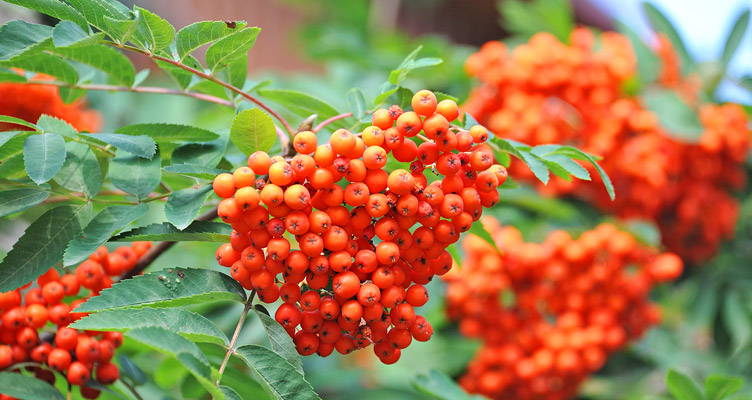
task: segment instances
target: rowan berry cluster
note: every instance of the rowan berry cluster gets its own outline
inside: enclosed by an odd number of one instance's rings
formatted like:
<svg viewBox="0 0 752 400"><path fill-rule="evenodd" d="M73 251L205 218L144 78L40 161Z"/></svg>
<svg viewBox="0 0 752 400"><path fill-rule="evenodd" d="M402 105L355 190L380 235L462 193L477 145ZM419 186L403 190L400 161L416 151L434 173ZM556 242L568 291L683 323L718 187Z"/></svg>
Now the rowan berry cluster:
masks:
<svg viewBox="0 0 752 400"><path fill-rule="evenodd" d="M499 42L489 42L467 60L466 70L481 81L463 107L497 135L531 144L567 143L603 157L602 165L613 181L618 197L612 202L605 194L577 181L570 182L554 177L547 186L539 185L541 192L556 195L575 195L596 204L599 208L625 218L636 217L653 220L660 227L666 246L688 260L700 261L714 255L720 242L733 234L738 205L731 193L745 183L743 164L750 143L748 121L742 108L735 104L700 104L699 87L691 77L683 78L679 72L680 64L668 41L662 39L658 53L664 64L658 81L662 87L675 92L699 110L700 121L704 129L696 143L676 139L687 132L671 132L662 127L656 115L645 107L640 97L625 94L623 90L636 75L635 56L627 38L617 33L605 32L596 40L591 30L575 29L567 46L548 33L535 34L530 41L511 50ZM524 168L514 164L512 172L533 181L534 177Z"/></svg>
<svg viewBox="0 0 752 400"><path fill-rule="evenodd" d="M450 317L458 321L461 334L482 340L482 346L459 382L466 390L496 399L567 399L575 396L578 385L589 375L603 366L609 354L637 338L660 319L659 309L649 301L648 294L654 284L674 279L681 274L682 260L673 253L661 253L637 243L631 235L609 224L603 224L575 239L563 231L552 231L542 244L525 242L519 231L511 227L500 227L496 221L484 219L483 223L494 238L500 252L478 236L469 236L462 242L466 256L460 269L455 268L442 277L448 282L447 297L447 310Z"/></svg>
<svg viewBox="0 0 752 400"><path fill-rule="evenodd" d="M60 275L54 267L38 278L34 287L30 283L16 290L0 294L0 369L18 372L23 368L34 373L37 378L54 384L55 376L52 370L58 371L65 376L69 384L80 386L81 395L88 399L96 399L101 391L86 385L92 378L101 384L111 384L119 378L119 369L111 360L116 348L122 344L122 334L117 332L80 331L68 326L86 314L72 312L76 307L112 284L112 277L118 276L133 267L141 256L151 247L151 242L135 242L130 246L124 246L110 252L104 247L99 248L75 269L74 273ZM17 367L17 363L39 363L28 367ZM11 400L10 396L0 394L0 400Z"/></svg>
<svg viewBox="0 0 752 400"><path fill-rule="evenodd" d="M484 143L489 136L481 125L465 130L450 125L460 114L454 100L438 101L433 92L421 90L412 98L412 111L403 111L398 105L374 111L372 124L357 135L341 128L333 133L326 144L318 144L316 134L308 130L296 134L292 144L296 155L289 159L260 152L250 155L247 166L215 177L214 192L223 199L218 206L218 215L233 226L231 241L220 246L215 254L219 264L231 268L231 275L247 289L256 290L263 302L284 301L274 316L293 338L299 354L328 356L334 349L343 354L374 344L374 351L384 364L395 363L412 340L427 341L433 333L431 325L414 310L428 302L428 293L423 285L452 268L452 259L446 248L481 217L482 209L498 202L497 188L507 179L505 167L495 164L493 154ZM389 170L388 159L409 164L409 168Z"/></svg>
<svg viewBox="0 0 752 400"><path fill-rule="evenodd" d="M38 83L31 84L25 83L0 83L0 115L6 115L22 119L29 122L35 123L43 113L64 120L79 130L93 132L98 130L101 125L101 115L96 111L87 109L83 101L79 100L66 104L62 99L57 86L42 83L53 79L52 77L42 74L37 74L31 80ZM18 125L0 122L0 131L9 130L25 130L29 128Z"/></svg>

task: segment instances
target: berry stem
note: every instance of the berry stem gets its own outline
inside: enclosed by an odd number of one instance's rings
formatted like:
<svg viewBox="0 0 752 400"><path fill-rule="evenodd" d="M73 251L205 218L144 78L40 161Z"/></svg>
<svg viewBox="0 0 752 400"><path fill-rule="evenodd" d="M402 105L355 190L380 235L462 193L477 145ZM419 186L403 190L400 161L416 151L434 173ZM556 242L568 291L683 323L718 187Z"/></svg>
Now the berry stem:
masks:
<svg viewBox="0 0 752 400"><path fill-rule="evenodd" d="M326 126L338 120L344 119L353 116L353 112L347 112L349 113L345 113L331 117L323 121L315 127L312 131L315 133L322 129Z"/></svg>
<svg viewBox="0 0 752 400"><path fill-rule="evenodd" d="M120 380L127 389L133 394L135 398L139 400L143 400L143 398L138 392L134 386L129 383L124 379L120 379Z"/></svg>
<svg viewBox="0 0 752 400"><path fill-rule="evenodd" d="M165 252L171 248L177 242L169 241L164 241L153 247L145 254L133 268L121 276L120 280L129 279L141 273L154 261ZM211 210L197 217L195 221L210 221L217 218L217 208L212 208Z"/></svg>
<svg viewBox="0 0 752 400"><path fill-rule="evenodd" d="M158 60L175 66L207 80L218 84L233 92L238 94L255 104L270 114L282 124L291 136L294 132L290 124L282 116L260 100L238 88L212 75L166 57L164 57L136 47L109 42L108 44L142 54L154 60Z"/></svg>
<svg viewBox="0 0 752 400"><path fill-rule="evenodd" d="M228 100L213 96L201 93L156 87L140 86L134 87L100 84L82 84L74 85L63 82L44 82L44 84L49 84L64 87L81 89L89 91L111 91L124 92L147 93L159 94L176 95L191 97L196 99L234 108L234 103Z"/></svg>
<svg viewBox="0 0 752 400"><path fill-rule="evenodd" d="M256 295L256 291L254 288L251 292L244 306L243 312L241 314L236 325L233 335L228 346L227 351L221 364L218 370L218 377L216 383L217 386L219 386L223 373L229 361L230 356L235 352L235 347L238 338L243 326L248 313L252 307L252 303Z"/></svg>

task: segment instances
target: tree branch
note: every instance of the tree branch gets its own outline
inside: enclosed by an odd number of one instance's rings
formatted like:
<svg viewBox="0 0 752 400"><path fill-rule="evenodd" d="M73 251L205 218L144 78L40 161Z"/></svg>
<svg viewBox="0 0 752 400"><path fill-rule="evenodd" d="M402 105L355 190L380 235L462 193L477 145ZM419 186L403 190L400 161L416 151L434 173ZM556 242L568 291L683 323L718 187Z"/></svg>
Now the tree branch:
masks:
<svg viewBox="0 0 752 400"><path fill-rule="evenodd" d="M231 91L240 95L257 105L278 120L285 128L288 133L292 135L294 131L290 124L278 113L272 109L260 100L238 88L209 74L169 58L154 54L142 49L128 45L123 45L111 43L113 45L128 50L140 53L154 60L158 60L175 66L207 80L211 81L220 85Z"/></svg>
<svg viewBox="0 0 752 400"><path fill-rule="evenodd" d="M323 121L315 127L312 131L315 133L322 129L326 126L338 120L344 119L353 116L352 112L337 115L329 118Z"/></svg>
<svg viewBox="0 0 752 400"><path fill-rule="evenodd" d="M47 84L64 87L75 88L91 91L112 91L161 94L185 96L225 106L231 107L235 106L233 102L221 98L206 94L201 93L156 87L140 86L134 87L100 84L82 84L74 85L63 82L45 82L42 84Z"/></svg>
<svg viewBox="0 0 752 400"><path fill-rule="evenodd" d="M146 253L133 268L121 276L120 280L129 279L141 273L153 262L161 255L172 247L177 242L164 241L166 242L161 242ZM218 217L217 208L213 207L211 210L197 217L195 221L210 221Z"/></svg>
<svg viewBox="0 0 752 400"><path fill-rule="evenodd" d="M243 326L248 313L251 309L253 300L256 294L255 288L251 292L245 304L242 314L241 314L237 323L223 360L218 370L218 377L216 383L217 386L219 386L223 373L228 363L230 357L234 352L236 343Z"/></svg>

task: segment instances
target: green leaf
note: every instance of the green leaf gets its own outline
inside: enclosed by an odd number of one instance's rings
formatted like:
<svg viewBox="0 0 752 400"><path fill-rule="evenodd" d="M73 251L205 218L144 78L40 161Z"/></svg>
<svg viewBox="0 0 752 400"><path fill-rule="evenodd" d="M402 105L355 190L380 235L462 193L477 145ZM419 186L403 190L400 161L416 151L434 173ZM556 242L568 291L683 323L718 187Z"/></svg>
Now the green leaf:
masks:
<svg viewBox="0 0 752 400"><path fill-rule="evenodd" d="M128 58L117 50L105 45L95 44L94 45L60 48L54 48L51 51L62 56L81 63L86 64L102 71L109 75L115 80L127 86L133 85L135 74L135 68Z"/></svg>
<svg viewBox="0 0 752 400"><path fill-rule="evenodd" d="M59 0L5 0L6 2L22 6L31 9L60 20L65 20L72 21L85 30L89 30L89 25L85 18L76 10L67 4Z"/></svg>
<svg viewBox="0 0 752 400"><path fill-rule="evenodd" d="M142 84L149 76L152 70L148 69L143 69L139 71L138 71L134 79L133 87L136 87Z"/></svg>
<svg viewBox="0 0 752 400"><path fill-rule="evenodd" d="M2 217L22 211L42 202L48 198L50 193L46 190L42 190L39 188L22 188L3 191L0 191L0 217Z"/></svg>
<svg viewBox="0 0 752 400"><path fill-rule="evenodd" d="M258 377L258 380L273 397L278 400L297 400L320 399L311 386L305 379L302 373L298 371L280 355L264 347L256 345L245 345L236 350L236 355L243 359Z"/></svg>
<svg viewBox="0 0 752 400"><path fill-rule="evenodd" d="M170 172L207 180L213 180L216 175L225 172L229 172L226 170L206 167L198 165L184 164L175 164L164 167L164 170Z"/></svg>
<svg viewBox="0 0 752 400"><path fill-rule="evenodd" d="M499 250L493 237L480 222L476 222L471 225L471 227L468 231L468 233L473 234L477 236L485 241L491 245L494 249Z"/></svg>
<svg viewBox="0 0 752 400"><path fill-rule="evenodd" d="M207 44L233 33L245 27L245 22L237 22L230 24L220 21L201 21L186 26L179 30L176 37L176 48L181 61L189 54L203 45Z"/></svg>
<svg viewBox="0 0 752 400"><path fill-rule="evenodd" d="M643 93L643 101L646 107L657 116L662 126L666 129L668 134L677 139L685 142L696 143L703 133L703 127L698 117L698 113L683 100L675 91L667 89L660 89L654 88Z"/></svg>
<svg viewBox="0 0 752 400"><path fill-rule="evenodd" d="M44 47L51 37L52 31L51 27L46 25L34 24L19 20L15 20L0 26L0 60L7 60L31 52L36 51Z"/></svg>
<svg viewBox="0 0 752 400"><path fill-rule="evenodd" d="M68 245L65 252L63 260L66 266L76 264L84 260L95 251L100 246L106 242L114 232L121 230L133 221L145 214L148 209L147 205L143 204L136 205L118 205L109 207L104 209L97 214L82 231L80 235L71 241Z"/></svg>
<svg viewBox="0 0 752 400"><path fill-rule="evenodd" d="M707 400L722 400L739 391L744 385L744 381L742 378L731 376L727 376L714 374L707 377L705 381L705 392Z"/></svg>
<svg viewBox="0 0 752 400"><path fill-rule="evenodd" d="M21 178L26 176L24 168L23 155L24 142L28 136L33 134L29 132L24 132L19 134L15 134L0 147L0 171L0 176L7 179L17 178ZM3 133L3 135L8 135L8 133Z"/></svg>
<svg viewBox="0 0 752 400"><path fill-rule="evenodd" d="M323 101L317 98L304 93L292 90L276 89L259 89L258 93L262 96L286 108L293 113L301 117L305 118L316 113L321 120L341 114L335 108ZM348 128L347 119L337 121L330 125L332 128Z"/></svg>
<svg viewBox="0 0 752 400"><path fill-rule="evenodd" d="M568 43L570 36L575 24L572 7L567 0L537 0L526 2L515 0L498 2L500 14L503 18L503 27L516 34L528 37L538 32L548 32L553 34L563 43Z"/></svg>
<svg viewBox="0 0 752 400"><path fill-rule="evenodd" d="M661 61L651 48L641 39L637 33L624 23L617 23L619 31L626 36L629 40L635 53L640 84L645 85L655 82L658 76L661 66Z"/></svg>
<svg viewBox="0 0 752 400"><path fill-rule="evenodd" d="M175 29L168 21L146 9L137 6L133 8L140 13L140 20L135 35L142 43L146 44L149 50L155 52L169 46L175 37Z"/></svg>
<svg viewBox="0 0 752 400"><path fill-rule="evenodd" d="M222 385L223 386L219 386L220 391L222 392L226 399L231 400L242 400L243 398L232 388L231 387Z"/></svg>
<svg viewBox="0 0 752 400"><path fill-rule="evenodd" d="M270 150L276 140L276 131L271 117L263 111L257 108L253 108L240 111L235 117L232 124L230 132L230 139L235 146L245 154L248 155L256 151L266 151Z"/></svg>
<svg viewBox="0 0 752 400"><path fill-rule="evenodd" d="M744 11L739 14L734 23L726 39L721 57L721 61L724 67L727 67L731 61L744 37L749 25L750 17L750 9L744 9Z"/></svg>
<svg viewBox="0 0 752 400"><path fill-rule="evenodd" d="M348 103L352 111L354 117L359 120L366 115L367 102L365 98L365 95L362 89L357 87L350 89L347 93L347 97Z"/></svg>
<svg viewBox="0 0 752 400"><path fill-rule="evenodd" d="M64 397L57 389L46 382L31 376L10 372L0 372L0 393L23 400L36 400L40 399L59 400L64 400Z"/></svg>
<svg viewBox="0 0 752 400"><path fill-rule="evenodd" d="M126 308L159 307L175 307L193 304L199 304L218 301L233 301L244 302L246 297L244 290L240 284L228 275L213 270L190 268L169 268L118 282L110 288L102 291L99 296L93 297L77 307L76 312L92 312Z"/></svg>
<svg viewBox="0 0 752 400"><path fill-rule="evenodd" d="M225 223L202 221L195 221L182 230L168 223L153 224L121 233L109 241L124 241L128 242L137 241L185 241L228 242L230 237L231 227Z"/></svg>
<svg viewBox="0 0 752 400"><path fill-rule="evenodd" d="M82 29L79 25L71 21L61 21L52 29L52 35L53 45L56 47L64 47L90 45L100 42L104 38L104 34L100 32L92 35L89 34L87 30Z"/></svg>
<svg viewBox="0 0 752 400"><path fill-rule="evenodd" d="M147 196L160 183L161 177L161 169L159 151L150 159L140 157L127 152L123 150L119 150L116 157L112 159L110 167L109 175L114 186L139 198Z"/></svg>
<svg viewBox="0 0 752 400"><path fill-rule="evenodd" d="M242 57L229 62L225 69L226 81L232 85L238 88L244 88L247 77L248 71L248 57ZM235 97L239 96L238 94L234 94Z"/></svg>
<svg viewBox="0 0 752 400"><path fill-rule="evenodd" d="M54 178L54 181L63 187L72 191L83 192L90 196L96 195L99 191L101 187L103 178L101 168L95 154L89 146L82 143L72 142L67 142L65 146L67 153L65 163L58 173Z"/></svg>
<svg viewBox="0 0 752 400"><path fill-rule="evenodd" d="M182 364L196 379L201 386L211 395L213 400L224 400L224 395L216 385L212 379L212 369L205 363L191 354L187 353L180 353L176 357Z"/></svg>
<svg viewBox="0 0 752 400"><path fill-rule="evenodd" d="M159 327L178 334L192 341L204 343L213 343L225 347L229 342L226 336L213 322L201 315L190 311L178 308L140 308L138 309L123 309L104 311L91 314L75 322L71 327L83 330L126 332L130 330L145 327Z"/></svg>
<svg viewBox="0 0 752 400"><path fill-rule="evenodd" d="M287 361L298 372L302 375L304 375L303 367L301 358L295 349L295 345L290 336L279 323L268 315L254 308L255 313L262 323L266 331L272 350Z"/></svg>
<svg viewBox="0 0 752 400"><path fill-rule="evenodd" d="M24 146L24 160L25 168L30 178L37 184L41 184L50 180L62 167L66 159L65 142L62 136L54 133L44 133L42 134L32 135L26 139Z"/></svg>
<svg viewBox="0 0 752 400"><path fill-rule="evenodd" d="M22 75L12 72L0 71L0 82L24 83L26 83L27 79Z"/></svg>
<svg viewBox="0 0 752 400"><path fill-rule="evenodd" d="M653 4L645 0L642 4L643 10L651 26L656 32L665 34L680 58L682 71L686 74L690 70L694 69L694 62L683 40L674 26L667 16L658 8Z"/></svg>
<svg viewBox="0 0 752 400"><path fill-rule="evenodd" d="M67 0L68 3L81 13L88 22L103 31L108 32L108 26L104 19L107 17L118 19L127 19L130 15L130 11L117 1L103 0Z"/></svg>
<svg viewBox="0 0 752 400"><path fill-rule="evenodd" d="M211 131L196 127L184 125L163 123L144 123L125 126L116 130L115 132L130 135L145 135L150 137L158 143L165 142L182 141L203 142L217 139L220 136Z"/></svg>
<svg viewBox="0 0 752 400"><path fill-rule="evenodd" d="M479 400L484 398L480 396L467 394L460 386L443 373L436 370L431 370L426 374L420 374L410 381L412 385L417 391L430 396L435 399L448 400Z"/></svg>
<svg viewBox="0 0 752 400"><path fill-rule="evenodd" d="M418 54L422 50L422 46L419 46L406 56L397 68L391 71L388 77L388 83L398 86L404 81L409 73L414 69L434 66L442 63L444 61L439 58L426 58L416 59Z"/></svg>
<svg viewBox="0 0 752 400"><path fill-rule="evenodd" d="M176 191L170 195L165 206L165 214L167 221L171 223L179 229L184 229L190 225L198 214L210 193L212 189L212 185L205 185L197 188L188 188Z"/></svg>
<svg viewBox="0 0 752 400"><path fill-rule="evenodd" d="M16 289L33 280L48 270L62 259L67 243L79 233L87 218L90 208L86 205L77 207L63 206L50 209L32 223L2 261L0 265L0 291L3 292Z"/></svg>
<svg viewBox="0 0 752 400"><path fill-rule="evenodd" d="M139 14L133 19L118 19L107 16L104 17L102 23L106 26L103 30L116 42L121 44L131 40L141 19L141 15Z"/></svg>
<svg viewBox="0 0 752 400"><path fill-rule="evenodd" d="M161 327L154 326L141 327L129 330L125 335L129 338L157 351L174 357L180 359L179 355L187 354L193 357L206 367L206 371L209 371L209 364L206 357L196 344L178 334ZM211 376L209 373L204 376Z"/></svg>
<svg viewBox="0 0 752 400"><path fill-rule="evenodd" d="M693 380L680 372L672 369L668 373L666 379L666 384L669 391L677 400L703 400L703 396L699 389Z"/></svg>
<svg viewBox="0 0 752 400"><path fill-rule="evenodd" d="M556 153L565 155L571 158L584 161L588 161L597 171L608 194L612 201L615 197L615 193L614 188L609 176L597 162L596 157L572 146L561 146L556 152Z"/></svg>
<svg viewBox="0 0 752 400"><path fill-rule="evenodd" d="M53 76L64 82L75 84L78 80L78 74L75 68L63 59L57 56L45 53L36 53L38 54L28 55L5 62L0 62L0 66L14 67L22 69L26 71L41 73ZM64 88L60 88L61 93Z"/></svg>
<svg viewBox="0 0 752 400"><path fill-rule="evenodd" d="M78 133L76 129L66 121L57 117L45 114L43 114L38 118L37 123L38 129L46 133L55 133L67 137L75 137Z"/></svg>
<svg viewBox="0 0 752 400"><path fill-rule="evenodd" d="M138 385L143 385L147 380L146 374L128 357L122 352L118 352L117 357L119 362L120 368L122 375L128 378L133 382Z"/></svg>
<svg viewBox="0 0 752 400"><path fill-rule="evenodd" d="M219 163L226 152L227 148L227 137L225 136L214 141L203 143L189 143L176 148L172 153L171 158L172 164L184 164L197 165L210 168L215 166Z"/></svg>
<svg viewBox="0 0 752 400"><path fill-rule="evenodd" d="M100 141L126 151L141 158L151 159L155 155L156 149L156 142L151 138L144 135L133 135L109 133L97 133L95 134L82 134L82 136L92 139Z"/></svg>
<svg viewBox="0 0 752 400"><path fill-rule="evenodd" d="M7 123L21 125L32 129L36 131L40 129L36 126L36 125L32 123L16 117L4 115L0 115L0 123Z"/></svg>
<svg viewBox="0 0 752 400"><path fill-rule="evenodd" d="M522 160L534 174L536 178L544 184L547 184L550 178L550 176L548 168L543 161L533 154L526 151L520 151L521 157L522 155Z"/></svg>
<svg viewBox="0 0 752 400"><path fill-rule="evenodd" d="M567 174L572 175L581 180L591 180L589 172L578 163L563 155L557 154L553 154L540 157L545 161L547 166L554 172L553 165L563 169Z"/></svg>
<svg viewBox="0 0 752 400"><path fill-rule="evenodd" d="M752 340L752 319L745 309L745 305L742 297L737 290L731 290L726 292L722 312L722 316L723 322L731 338L733 346L733 354L737 354L749 345Z"/></svg>
<svg viewBox="0 0 752 400"><path fill-rule="evenodd" d="M226 67L231 63L240 58L248 58L247 53L254 45L260 31L259 27L246 27L222 38L218 40L207 49L205 59L208 67L213 71Z"/></svg>

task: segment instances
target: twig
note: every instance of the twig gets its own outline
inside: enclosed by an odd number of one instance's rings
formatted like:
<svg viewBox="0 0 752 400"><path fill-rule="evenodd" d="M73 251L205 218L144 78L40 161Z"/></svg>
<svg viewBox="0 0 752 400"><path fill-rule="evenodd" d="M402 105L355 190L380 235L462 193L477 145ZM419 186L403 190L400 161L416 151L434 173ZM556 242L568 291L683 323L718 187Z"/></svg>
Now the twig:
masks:
<svg viewBox="0 0 752 400"><path fill-rule="evenodd" d="M278 113L257 98L230 84L209 74L169 58L154 54L142 49L128 45L122 45L115 43L110 44L128 50L140 53L155 60L158 60L175 66L207 80L211 81L224 87L229 90L242 96L257 105L270 114L282 124L290 135L294 133L294 131L290 124Z"/></svg>
<svg viewBox="0 0 752 400"><path fill-rule="evenodd" d="M232 337L228 346L228 348L223 360L218 370L218 377L216 383L217 386L219 386L223 373L228 363L230 357L235 351L235 346L240 333L248 313L251 309L253 300L256 294L254 289L249 295L244 307L242 314L241 314L237 323Z"/></svg>
<svg viewBox="0 0 752 400"><path fill-rule="evenodd" d="M129 390L138 400L143 400L143 398L138 392L134 386L130 384L124 379L120 379L120 380Z"/></svg>
<svg viewBox="0 0 752 400"><path fill-rule="evenodd" d="M176 242L169 241L165 241L160 243L147 252L132 269L121 276L120 280L129 279L141 273L154 261L166 251L176 244ZM217 208L212 208L211 210L197 217L195 221L210 221L218 217Z"/></svg>
<svg viewBox="0 0 752 400"><path fill-rule="evenodd" d="M275 126L276 131L278 138L280 142L281 155L286 158L294 155L294 150L289 136L283 132L279 127Z"/></svg>
<svg viewBox="0 0 752 400"><path fill-rule="evenodd" d="M228 100L206 94L201 93L156 87L151 87L143 86L133 87L112 85L100 84L82 84L74 85L63 82L44 82L42 83L64 87L75 88L92 91L116 91L125 92L148 93L185 96L229 107L234 107L234 103Z"/></svg>
<svg viewBox="0 0 752 400"><path fill-rule="evenodd" d="M326 126L338 120L344 119L353 116L353 112L349 112L347 113L346 113L331 117L323 121L315 127L312 131L315 133L322 129Z"/></svg>

